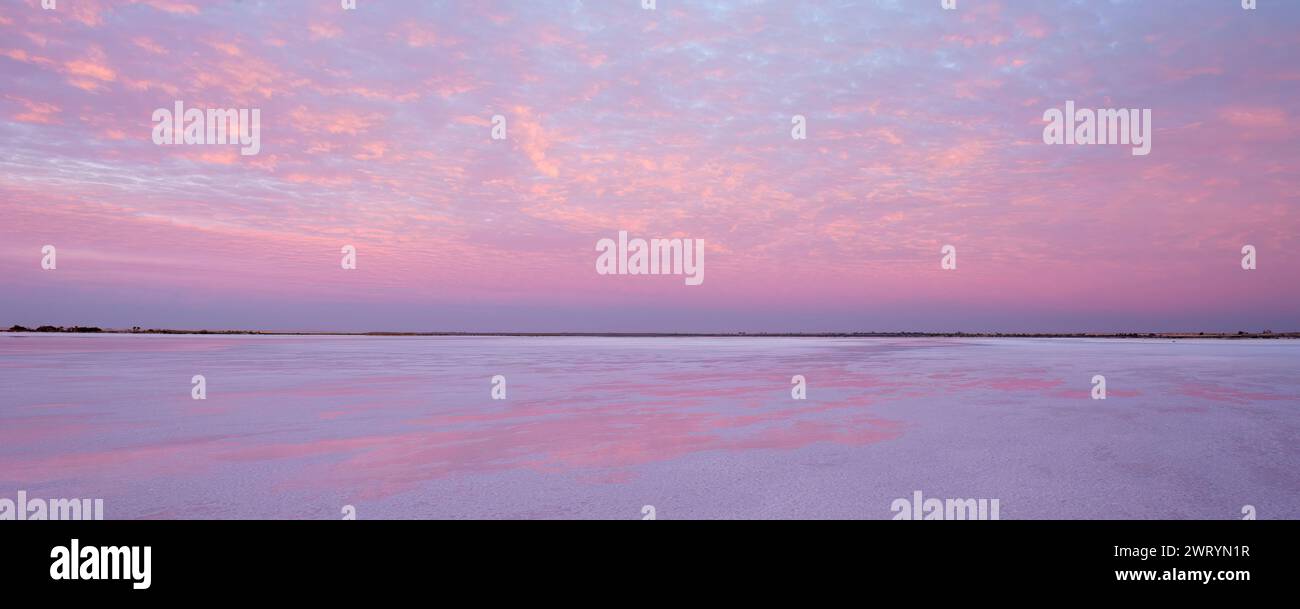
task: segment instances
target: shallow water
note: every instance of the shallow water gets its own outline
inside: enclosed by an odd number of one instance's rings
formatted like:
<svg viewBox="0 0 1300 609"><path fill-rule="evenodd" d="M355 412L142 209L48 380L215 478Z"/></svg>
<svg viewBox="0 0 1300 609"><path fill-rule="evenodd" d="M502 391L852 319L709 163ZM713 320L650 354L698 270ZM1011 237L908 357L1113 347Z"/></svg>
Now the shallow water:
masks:
<svg viewBox="0 0 1300 609"><path fill-rule="evenodd" d="M640 518L643 505L654 505L657 518L891 518L894 498L997 498L1002 518L1240 518L1243 505L1254 505L1259 518L1300 518L1300 341L1005 339L334 337L0 334L0 497L103 497L107 518L340 518L343 505L355 505L359 518ZM792 400L790 379L797 374L808 378L808 399ZM1108 400L1090 399L1094 374L1107 376ZM191 400L191 376L206 376L207 400ZM491 400L491 377L506 376L507 400Z"/></svg>

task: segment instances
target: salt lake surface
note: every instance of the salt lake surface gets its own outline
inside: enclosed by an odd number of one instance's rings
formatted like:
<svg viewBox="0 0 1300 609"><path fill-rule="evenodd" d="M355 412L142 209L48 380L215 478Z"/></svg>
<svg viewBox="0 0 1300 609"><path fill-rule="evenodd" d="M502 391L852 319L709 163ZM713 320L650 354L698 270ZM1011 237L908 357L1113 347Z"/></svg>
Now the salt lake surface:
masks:
<svg viewBox="0 0 1300 609"><path fill-rule="evenodd" d="M1242 506L1253 505L1259 518L1300 518L1300 341L1016 339L341 337L0 334L0 497L103 498L106 518L340 518L343 505L354 505L359 518L641 518L642 505L655 505L657 518L892 518L891 503L920 489L925 497L999 499L1001 519L1240 519ZM1108 400L1091 400L1092 378L1097 373L1107 378ZM191 376L206 377L207 400L191 399ZM793 375L807 377L807 400L791 399ZM507 400L492 400L491 378L506 376Z"/></svg>

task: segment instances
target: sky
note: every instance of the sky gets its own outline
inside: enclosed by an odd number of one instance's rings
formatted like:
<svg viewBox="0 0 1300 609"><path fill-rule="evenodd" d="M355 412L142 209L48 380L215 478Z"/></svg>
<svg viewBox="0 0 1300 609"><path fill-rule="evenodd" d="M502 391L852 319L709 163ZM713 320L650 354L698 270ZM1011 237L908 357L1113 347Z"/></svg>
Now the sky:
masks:
<svg viewBox="0 0 1300 609"><path fill-rule="evenodd" d="M335 331L995 331L1062 332L1300 330L1300 127L1300 3L1264 0L1244 11L1237 0L959 0L954 11L933 0L834 2L658 0L650 11L639 0L427 2L360 0L352 11L333 1L60 0L48 11L37 0L1 0L0 28L0 324ZM1151 109L1151 154L1136 157L1127 145L1046 145L1044 113L1071 100L1080 108ZM703 239L705 280L688 286L681 276L599 274L596 244L621 232L633 237ZM258 109L261 152L243 156L238 145L155 145L153 111L181 102L193 108ZM1256 269L1242 269L1243 245L1256 247ZM341 268L344 245L356 247L356 269ZM956 249L956 269L940 268L945 244ZM42 269L45 245L56 246L56 269ZM806 140L791 137L795 116L804 117ZM505 119L505 140L491 137L497 115Z"/></svg>

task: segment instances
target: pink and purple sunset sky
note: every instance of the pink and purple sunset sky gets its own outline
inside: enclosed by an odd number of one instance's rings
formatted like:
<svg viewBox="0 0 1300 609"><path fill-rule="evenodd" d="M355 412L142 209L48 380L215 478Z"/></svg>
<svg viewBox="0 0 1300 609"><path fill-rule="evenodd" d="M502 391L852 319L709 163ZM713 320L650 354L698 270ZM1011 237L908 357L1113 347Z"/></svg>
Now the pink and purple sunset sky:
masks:
<svg viewBox="0 0 1300 609"><path fill-rule="evenodd" d="M423 2L360 0L354 12L334 1L62 0L49 12L36 0L4 0L0 7L0 324L372 331L1175 331L1300 330L1300 127L1300 3L1264 0L1251 12L1234 0L959 0L957 11L943 11L938 0L787 2L658 0L656 11L641 10L639 0ZM594 270L596 242L621 230L643 237L688 237L706 240L705 284L687 287L680 277L600 276ZM1128 146L1048 146L1042 143L1043 113L1068 101L1087 107L1151 108L1155 120L1151 155L1133 157ZM157 146L151 141L152 113L180 99L189 107L261 109L261 154L241 157L236 146ZM1258 248L1258 270L1242 271L1240 249L1248 243ZM942 245L958 247L958 271L940 270ZM489 138L492 115L507 116L509 140ZM790 118L807 116L808 140L791 140ZM58 270L41 270L41 247L58 247ZM358 269L339 268L344 243L358 248Z"/></svg>

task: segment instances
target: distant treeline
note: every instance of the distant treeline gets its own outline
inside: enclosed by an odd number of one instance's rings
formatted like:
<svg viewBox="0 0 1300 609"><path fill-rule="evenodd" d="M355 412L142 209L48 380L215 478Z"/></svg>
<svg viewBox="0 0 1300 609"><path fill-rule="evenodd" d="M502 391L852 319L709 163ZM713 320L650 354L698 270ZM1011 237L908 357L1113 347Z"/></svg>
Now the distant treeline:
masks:
<svg viewBox="0 0 1300 609"><path fill-rule="evenodd" d="M88 327L74 326L70 327L52 326L47 325L32 329L27 328L20 325L14 325L8 330L11 332L59 332L82 333L99 333L105 331L98 327Z"/></svg>
<svg viewBox="0 0 1300 609"><path fill-rule="evenodd" d="M1169 339L1204 338L1232 339L1237 338L1300 338L1300 332L1285 332L1275 333L1270 330L1255 332L1174 332L1152 333L1046 333L962 332L836 332L814 333L738 332L698 333L648 332L566 332L544 333L510 332L292 332L245 330L211 330L143 329L138 326L127 329L106 329L78 326L66 327L45 325L34 329L14 324L8 332L110 333L115 334L238 335L333 336L475 336L542 337L744 337L868 338L947 337L970 338L1118 338Z"/></svg>
<svg viewBox="0 0 1300 609"><path fill-rule="evenodd" d="M235 330L221 331L195 330L146 329L136 326L128 330L104 329L97 327L89 327L75 326L67 327L46 325L35 328L29 328L19 325L13 325L7 331L12 332L70 333L128 333L167 334L262 334L264 332Z"/></svg>

